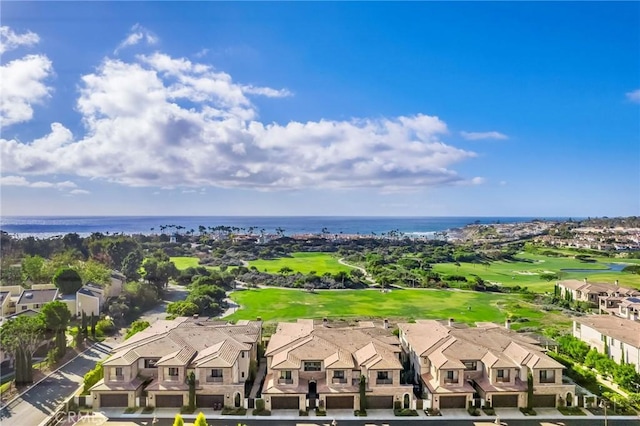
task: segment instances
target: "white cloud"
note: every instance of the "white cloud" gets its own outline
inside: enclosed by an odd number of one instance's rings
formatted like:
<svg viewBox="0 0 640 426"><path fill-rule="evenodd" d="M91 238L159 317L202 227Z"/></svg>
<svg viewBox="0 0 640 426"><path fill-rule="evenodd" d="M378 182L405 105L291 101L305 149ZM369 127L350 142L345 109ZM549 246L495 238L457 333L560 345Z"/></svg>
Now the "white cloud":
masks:
<svg viewBox="0 0 640 426"><path fill-rule="evenodd" d="M148 30L139 24L135 24L131 29L128 35L117 47L114 51L114 54L118 54L120 50L130 46L133 46L137 44L142 41L150 45L154 45L158 42L158 38L152 33Z"/></svg>
<svg viewBox="0 0 640 426"><path fill-rule="evenodd" d="M76 139L62 124L55 123L50 134L32 143L0 139L0 153L3 159L3 172L15 174L64 174L103 179L125 185L164 188L190 188L217 187L267 190L313 188L377 188L390 191L453 184L480 184L482 178L464 179L452 168L456 163L475 157L475 153L443 143L439 137L448 133L447 124L437 117L421 114L388 118L291 122L284 124L259 122L257 110L249 95L283 96L290 93L285 89L258 88L234 82L230 75L203 64L156 53L138 56L131 62L108 58L92 73L82 77L77 107L86 129L85 135Z"/></svg>
<svg viewBox="0 0 640 426"><path fill-rule="evenodd" d="M73 195L86 195L91 194L91 192L87 190L79 189L75 189L69 192L69 193Z"/></svg>
<svg viewBox="0 0 640 426"><path fill-rule="evenodd" d="M636 103L640 103L640 89L639 89L629 92L626 93L626 96L629 101Z"/></svg>
<svg viewBox="0 0 640 426"><path fill-rule="evenodd" d="M0 26L0 54L3 54L8 51L13 50L21 46L31 46L37 44L40 40L38 35L30 31L22 34L16 34L9 26Z"/></svg>
<svg viewBox="0 0 640 426"><path fill-rule="evenodd" d="M293 96L293 93L286 89L274 89L266 87L258 87L250 85L242 86L243 91L248 94L252 94L275 98L286 97Z"/></svg>
<svg viewBox="0 0 640 426"><path fill-rule="evenodd" d="M204 48L202 49L193 55L197 58L202 58L208 54L210 49Z"/></svg>
<svg viewBox="0 0 640 426"><path fill-rule="evenodd" d="M49 96L51 89L44 82L53 72L51 61L45 55L30 55L11 61L5 65L0 66L0 81L2 81L2 89L0 93L0 119L2 127L31 120L33 116L33 105L41 103Z"/></svg>
<svg viewBox="0 0 640 426"><path fill-rule="evenodd" d="M28 181L25 177L21 176L12 175L8 176L4 176L0 177L0 186L6 186L4 187L13 186L33 188L52 188L62 190L66 190L70 189L77 188L77 185L73 182L69 181L55 182L38 181L32 182ZM75 191L83 191L81 190L75 190L75 189L70 192L72 193Z"/></svg>
<svg viewBox="0 0 640 426"><path fill-rule="evenodd" d="M467 140L482 140L489 139L504 140L508 139L508 136L502 133L496 131L482 132L471 132L461 131L460 133L463 138Z"/></svg>

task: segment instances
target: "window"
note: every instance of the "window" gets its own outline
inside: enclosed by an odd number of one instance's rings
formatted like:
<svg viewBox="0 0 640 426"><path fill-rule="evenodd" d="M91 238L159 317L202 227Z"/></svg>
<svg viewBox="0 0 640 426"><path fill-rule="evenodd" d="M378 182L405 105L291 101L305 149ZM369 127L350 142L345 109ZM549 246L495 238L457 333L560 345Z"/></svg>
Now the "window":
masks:
<svg viewBox="0 0 640 426"><path fill-rule="evenodd" d="M242 351L241 354L241 358L245 358L245 351Z"/></svg>
<svg viewBox="0 0 640 426"><path fill-rule="evenodd" d="M280 371L280 376L278 382L280 384L292 384L293 382L292 378L292 374L290 370L282 370L284 371Z"/></svg>
<svg viewBox="0 0 640 426"><path fill-rule="evenodd" d="M344 370L335 370L333 373L333 377L339 379L344 379L345 375L345 374Z"/></svg>
<svg viewBox="0 0 640 426"><path fill-rule="evenodd" d="M281 379L285 379L290 380L292 377L291 372L290 370L280 371L280 377Z"/></svg>
<svg viewBox="0 0 640 426"><path fill-rule="evenodd" d="M158 360L159 359L156 358L152 359L145 359L144 362L144 368L156 368L156 364Z"/></svg>
<svg viewBox="0 0 640 426"><path fill-rule="evenodd" d="M376 384L392 384L393 380L392 379L389 375L389 371L378 371L377 374Z"/></svg>
<svg viewBox="0 0 640 426"><path fill-rule="evenodd" d="M23 305L22 304L21 310L23 311L27 310L27 306Z"/></svg>
<svg viewBox="0 0 640 426"><path fill-rule="evenodd" d="M454 371L447 371L447 380L453 380L454 378Z"/></svg>
<svg viewBox="0 0 640 426"><path fill-rule="evenodd" d="M39 304L35 304L34 307L36 309L40 308L40 305Z"/></svg>
<svg viewBox="0 0 640 426"><path fill-rule="evenodd" d="M321 371L321 362L319 361L305 361L304 364L304 371Z"/></svg>
<svg viewBox="0 0 640 426"><path fill-rule="evenodd" d="M221 378L223 375L222 369L211 369L210 372L210 377L217 377Z"/></svg>
<svg viewBox="0 0 640 426"><path fill-rule="evenodd" d="M168 370L168 375L171 377L177 377L178 375L178 368L172 367L171 366Z"/></svg>
<svg viewBox="0 0 640 426"><path fill-rule="evenodd" d="M223 382L223 370L221 369L211 369L209 373L209 375L206 379L207 382Z"/></svg>
<svg viewBox="0 0 640 426"><path fill-rule="evenodd" d="M496 381L501 382L508 382L509 380L509 370L499 369L497 371L497 376Z"/></svg>
<svg viewBox="0 0 640 426"><path fill-rule="evenodd" d="M120 377L123 376L123 371L121 367L116 367L115 370L115 375L116 377Z"/></svg>
<svg viewBox="0 0 640 426"><path fill-rule="evenodd" d="M241 372L241 377L244 378L245 378L245 372Z"/></svg>
<svg viewBox="0 0 640 426"><path fill-rule="evenodd" d="M465 366L465 370L468 371L473 371L477 370L477 362L475 361L464 361L463 363Z"/></svg>
<svg viewBox="0 0 640 426"><path fill-rule="evenodd" d="M539 374L540 382L543 383L554 383L555 381L555 374L553 370L541 370Z"/></svg>

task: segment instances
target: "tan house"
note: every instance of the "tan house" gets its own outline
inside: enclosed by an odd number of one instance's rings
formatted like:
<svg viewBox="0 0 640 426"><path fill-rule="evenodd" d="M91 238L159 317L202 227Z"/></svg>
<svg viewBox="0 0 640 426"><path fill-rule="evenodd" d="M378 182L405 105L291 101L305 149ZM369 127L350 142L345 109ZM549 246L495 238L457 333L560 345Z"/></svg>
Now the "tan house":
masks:
<svg viewBox="0 0 640 426"><path fill-rule="evenodd" d="M618 310L614 314L622 318L623 318L635 321L640 321L640 296L635 297L629 297L623 298L620 302L618 306Z"/></svg>
<svg viewBox="0 0 640 426"><path fill-rule="evenodd" d="M23 286L16 285L12 286L0 286L1 294L0 298L1 312L1 317L3 318L13 314L16 312L16 303L24 290Z"/></svg>
<svg viewBox="0 0 640 426"><path fill-rule="evenodd" d="M265 355L267 359L267 373L262 392L266 408L271 410L284 409L312 409L317 407L331 409L358 409L360 405L359 385L361 376L365 377L367 408L393 408L395 400L409 408L416 408L411 385L401 384L402 364L400 360L402 352L398 340L388 328L388 322L378 326L371 322L360 322L357 327L330 325L328 321L316 323L312 320L299 320L294 323L279 323L275 334L271 337Z"/></svg>
<svg viewBox="0 0 640 426"><path fill-rule="evenodd" d="M528 390L527 377L532 373L533 385L533 407L556 407L562 398L572 404L575 396L575 386L562 384L563 366L546 355L534 339L520 335L507 328L490 323L479 323L477 327L470 327L463 324L456 324L451 320L447 323L431 320L419 320L415 323L399 323L401 344L409 359L415 382L422 386L427 406L435 409L454 408L466 408L472 404L476 406L490 405L494 407L526 407Z"/></svg>
<svg viewBox="0 0 640 426"><path fill-rule="evenodd" d="M88 316L94 315L99 316L102 310L105 299L104 294L104 289L96 284L88 283L77 291L76 296L76 306L75 313L77 316L81 316L83 311Z"/></svg>
<svg viewBox="0 0 640 426"><path fill-rule="evenodd" d="M624 362L634 365L638 373L640 373L640 322L621 318L610 315L594 315L575 318L573 324L573 336L587 343L591 348L596 348L599 352L603 353L606 347L608 356L619 364L624 358Z"/></svg>
<svg viewBox="0 0 640 426"><path fill-rule="evenodd" d="M24 289L16 303L16 313L20 313L29 310L40 311L44 304L54 301L58 298L58 289L54 287L50 288L40 288Z"/></svg>
<svg viewBox="0 0 640 426"><path fill-rule="evenodd" d="M606 309L614 306L612 303L620 298L640 295L640 291L619 286L617 279L613 284L602 282L589 282L586 278L583 280L566 280L557 282L561 297L566 298L568 294L572 300L577 301L586 302L602 309Z"/></svg>
<svg viewBox="0 0 640 426"><path fill-rule="evenodd" d="M106 288L106 295L105 293L106 298L118 297L122 291L126 282L126 276L118 271L112 270L110 277L110 281Z"/></svg>
<svg viewBox="0 0 640 426"><path fill-rule="evenodd" d="M207 319L181 317L172 321L164 320L157 321L150 327L138 333L112 350L112 356L103 363L105 378L91 388L94 409L100 407L133 407L142 405L158 407L180 407L188 405L188 388L187 377L192 371L195 375L196 405L202 408L220 409L224 406L244 407L244 387L252 367L251 361L257 361L257 347L260 342L262 322L258 321L240 321L235 325ZM147 396L142 398L143 389Z"/></svg>

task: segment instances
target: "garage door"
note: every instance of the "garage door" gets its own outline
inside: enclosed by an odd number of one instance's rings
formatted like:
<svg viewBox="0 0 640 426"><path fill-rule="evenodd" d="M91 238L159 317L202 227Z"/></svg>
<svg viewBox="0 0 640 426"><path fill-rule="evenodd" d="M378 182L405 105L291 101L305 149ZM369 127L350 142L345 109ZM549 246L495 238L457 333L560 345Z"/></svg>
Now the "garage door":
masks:
<svg viewBox="0 0 640 426"><path fill-rule="evenodd" d="M533 395L533 401L532 403L533 407L556 407L556 396L554 395Z"/></svg>
<svg viewBox="0 0 640 426"><path fill-rule="evenodd" d="M393 408L393 396L367 396L367 408L372 409L380 409Z"/></svg>
<svg viewBox="0 0 640 426"><path fill-rule="evenodd" d="M354 396L326 396L326 409L354 409Z"/></svg>
<svg viewBox="0 0 640 426"><path fill-rule="evenodd" d="M183 407L183 397L180 393L179 395L156 395L156 407Z"/></svg>
<svg viewBox="0 0 640 426"><path fill-rule="evenodd" d="M493 395L492 398L492 407L518 407L518 395Z"/></svg>
<svg viewBox="0 0 640 426"><path fill-rule="evenodd" d="M466 396L440 396L440 409L453 408L466 408Z"/></svg>
<svg viewBox="0 0 640 426"><path fill-rule="evenodd" d="M286 397L280 396L282 397L271 397L271 409L299 409L299 400L297 396L290 397Z"/></svg>
<svg viewBox="0 0 640 426"><path fill-rule="evenodd" d="M128 394L100 394L100 407L128 407Z"/></svg>
<svg viewBox="0 0 640 426"><path fill-rule="evenodd" d="M196 395L196 406L200 408L213 408L220 409L224 404L224 395Z"/></svg>

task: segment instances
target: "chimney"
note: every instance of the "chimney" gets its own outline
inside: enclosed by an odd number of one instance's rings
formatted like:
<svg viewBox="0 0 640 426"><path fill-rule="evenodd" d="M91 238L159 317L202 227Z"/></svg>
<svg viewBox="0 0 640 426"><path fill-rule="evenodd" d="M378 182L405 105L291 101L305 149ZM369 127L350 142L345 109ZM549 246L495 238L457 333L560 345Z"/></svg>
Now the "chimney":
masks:
<svg viewBox="0 0 640 426"><path fill-rule="evenodd" d="M584 284L587 284L587 278L584 278Z"/></svg>
<svg viewBox="0 0 640 426"><path fill-rule="evenodd" d="M453 327L454 321L454 319L453 318L449 318L448 322L448 326L451 327Z"/></svg>
<svg viewBox="0 0 640 426"><path fill-rule="evenodd" d="M256 319L256 321L262 321L262 319L259 315Z"/></svg>
<svg viewBox="0 0 640 426"><path fill-rule="evenodd" d="M616 278L615 283L616 288L619 284L619 282Z"/></svg>
<svg viewBox="0 0 640 426"><path fill-rule="evenodd" d="M325 318L323 318L323 325L324 327L328 327L328 320L325 316Z"/></svg>
<svg viewBox="0 0 640 426"><path fill-rule="evenodd" d="M505 323L505 327L506 329L510 329L511 327L511 321L510 319L506 319Z"/></svg>
<svg viewBox="0 0 640 426"><path fill-rule="evenodd" d="M389 321L388 319L384 319L383 323L383 327L384 329L388 329L389 325Z"/></svg>
<svg viewBox="0 0 640 426"><path fill-rule="evenodd" d="M197 319L199 318L199 314L198 313L194 313L196 314L193 314L193 319Z"/></svg>

